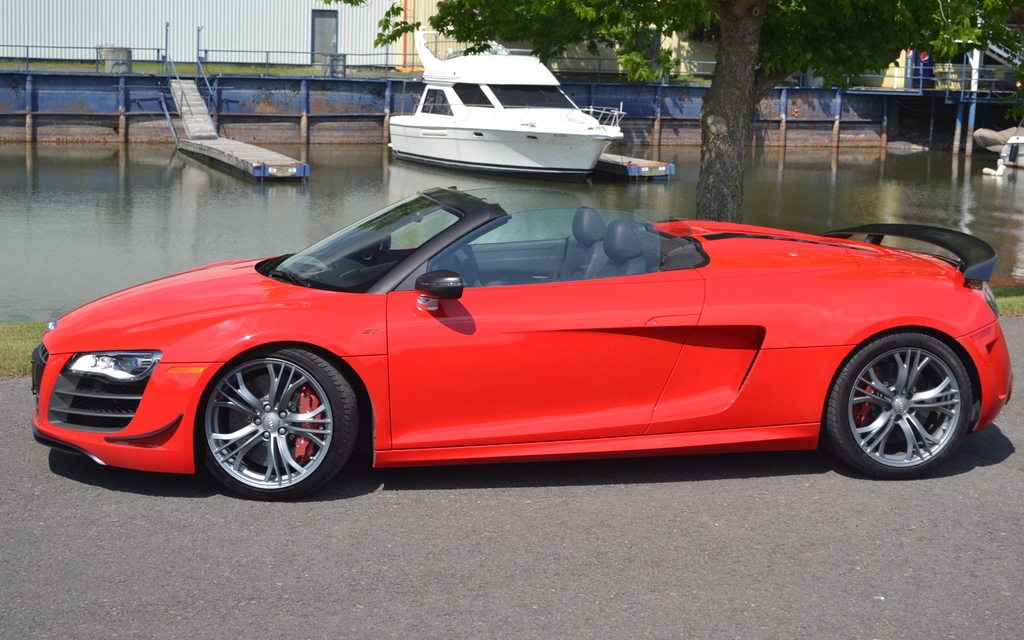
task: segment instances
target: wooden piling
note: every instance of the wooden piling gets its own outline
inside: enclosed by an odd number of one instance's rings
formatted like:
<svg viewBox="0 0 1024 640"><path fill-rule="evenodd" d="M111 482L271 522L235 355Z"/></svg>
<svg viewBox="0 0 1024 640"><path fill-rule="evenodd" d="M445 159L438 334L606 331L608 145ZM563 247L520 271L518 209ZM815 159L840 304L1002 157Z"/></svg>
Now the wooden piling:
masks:
<svg viewBox="0 0 1024 640"><path fill-rule="evenodd" d="M784 149L786 147L787 127L788 105L788 89L783 87L781 94L779 134L779 147Z"/></svg>
<svg viewBox="0 0 1024 640"><path fill-rule="evenodd" d="M838 148L839 144L840 126L840 122L842 103L841 90L837 89L833 103L835 112L832 133L831 142L831 148Z"/></svg>
<svg viewBox="0 0 1024 640"><path fill-rule="evenodd" d="M969 108L968 124L965 145L965 157L971 157L973 149L973 138L975 122L976 108L977 104L976 101L972 101Z"/></svg>
<svg viewBox="0 0 1024 640"><path fill-rule="evenodd" d="M25 142L30 143L34 142L34 125L32 109L34 93L33 86L33 75L27 75L25 82L25 94L26 104L25 108L26 112L25 123Z"/></svg>
<svg viewBox="0 0 1024 640"><path fill-rule="evenodd" d="M963 102L958 103L952 150L952 155L955 156L959 155L963 113Z"/></svg>

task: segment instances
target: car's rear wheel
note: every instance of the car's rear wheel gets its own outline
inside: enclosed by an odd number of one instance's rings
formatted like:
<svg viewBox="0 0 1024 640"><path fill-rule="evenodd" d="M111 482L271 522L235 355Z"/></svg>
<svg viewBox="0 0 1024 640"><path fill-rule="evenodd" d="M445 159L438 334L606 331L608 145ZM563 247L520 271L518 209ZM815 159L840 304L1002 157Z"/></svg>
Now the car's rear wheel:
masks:
<svg viewBox="0 0 1024 640"><path fill-rule="evenodd" d="M943 463L954 451L971 425L972 392L967 372L959 357L943 342L926 334L907 332L883 336L859 347L837 376L830 394L826 414L824 434L826 444L840 459L870 474L885 478L906 478L928 472Z"/></svg>
<svg viewBox="0 0 1024 640"><path fill-rule="evenodd" d="M358 426L357 404L351 386L334 366L313 353L297 349L285 349L248 359L230 368L213 383L202 410L205 461L212 474L229 489L249 497L268 500L293 498L317 489L337 474L346 462L354 446Z"/></svg>

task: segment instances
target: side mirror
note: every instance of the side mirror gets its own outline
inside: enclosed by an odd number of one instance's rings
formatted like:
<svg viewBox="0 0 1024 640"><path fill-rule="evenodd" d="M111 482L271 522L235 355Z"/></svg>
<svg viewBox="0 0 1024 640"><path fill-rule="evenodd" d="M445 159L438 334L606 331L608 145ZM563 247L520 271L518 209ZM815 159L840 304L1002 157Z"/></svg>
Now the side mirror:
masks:
<svg viewBox="0 0 1024 640"><path fill-rule="evenodd" d="M440 299L457 299L462 297L464 285L461 275L451 270L438 270L423 274L417 277L415 283L415 289L418 295L417 303L420 308L427 311L437 311Z"/></svg>

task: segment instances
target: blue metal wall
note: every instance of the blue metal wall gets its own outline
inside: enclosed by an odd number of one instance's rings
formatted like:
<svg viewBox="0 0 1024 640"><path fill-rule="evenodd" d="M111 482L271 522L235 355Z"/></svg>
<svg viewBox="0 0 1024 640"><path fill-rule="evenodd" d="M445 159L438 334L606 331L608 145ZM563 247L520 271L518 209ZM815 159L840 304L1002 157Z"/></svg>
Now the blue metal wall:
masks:
<svg viewBox="0 0 1024 640"><path fill-rule="evenodd" d="M271 115L298 115L304 112L311 115L384 115L386 107L391 113L410 113L414 108L424 87L420 81L331 78L286 78L243 76L219 76L213 81L218 109L222 114ZM160 78L144 75L117 76L86 74L28 74L21 72L0 72L0 112L21 112L27 108L27 78L32 78L33 112L117 113L120 94L127 93L127 111L139 108L134 101L141 96L151 100L160 93ZM698 119L705 88L674 85L644 85L613 83L568 83L561 85L566 93L580 106L623 107L629 119L669 119L694 120ZM830 89L788 89L786 118L791 121L834 121L837 101L841 104L841 119L845 122L881 122L884 96L845 93ZM782 90L778 89L761 101L756 114L757 119L780 120L782 115Z"/></svg>
<svg viewBox="0 0 1024 640"><path fill-rule="evenodd" d="M297 140L327 142L367 142L382 139L384 115L413 112L424 85L419 81L333 78L284 78L241 76L217 76L213 81L216 111L221 127L235 124L244 135L276 141ZM158 116L164 120L160 99L162 94L171 110L174 102L159 77L143 75L59 74L35 74L0 72L0 116L7 116L0 139L18 137L16 117L28 113L39 116ZM785 120L796 144L829 144L832 126L822 129L823 123L835 123L837 114L847 136L845 144L879 145L886 116L886 95L847 94L833 89L778 89L761 101L754 115L756 143L773 144L771 130L782 130L776 123ZM694 144L699 142L699 117L704 87L567 82L562 86L579 106L622 107L627 114L622 126L632 142L643 144ZM299 118L310 120L308 131L320 130L324 137L299 132ZM332 123L356 123L347 128L332 127ZM803 134L796 134L793 126L805 125Z"/></svg>
<svg viewBox="0 0 1024 640"><path fill-rule="evenodd" d="M90 115L119 115L122 104L126 112L141 111L163 113L158 100L164 92L159 78L151 76L121 76L69 74L31 74L0 72L0 114L23 113L27 111L45 114Z"/></svg>

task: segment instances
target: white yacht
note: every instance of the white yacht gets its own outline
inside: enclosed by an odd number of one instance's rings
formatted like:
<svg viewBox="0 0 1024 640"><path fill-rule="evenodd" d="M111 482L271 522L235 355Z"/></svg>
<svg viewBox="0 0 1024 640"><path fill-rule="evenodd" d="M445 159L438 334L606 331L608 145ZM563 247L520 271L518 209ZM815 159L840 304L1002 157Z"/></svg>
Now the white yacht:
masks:
<svg viewBox="0 0 1024 640"><path fill-rule="evenodd" d="M623 112L617 109L588 107L580 109L562 91L552 73L536 57L513 54L499 45L493 45L488 53L470 55L452 54L441 61L428 50L422 31L416 33L417 50L424 65L424 91L414 115L395 115L390 118L390 145L399 158L459 169L535 177L582 178L591 172L608 144L623 137L618 125Z"/></svg>

